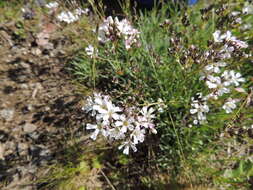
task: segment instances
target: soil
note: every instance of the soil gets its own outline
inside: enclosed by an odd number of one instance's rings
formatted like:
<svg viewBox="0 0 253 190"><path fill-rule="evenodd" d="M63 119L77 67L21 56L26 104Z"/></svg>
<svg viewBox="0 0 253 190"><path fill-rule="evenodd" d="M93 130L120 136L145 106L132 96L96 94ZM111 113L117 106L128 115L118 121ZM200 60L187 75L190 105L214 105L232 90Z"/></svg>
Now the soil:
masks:
<svg viewBox="0 0 253 190"><path fill-rule="evenodd" d="M43 30L36 33L30 31L26 31L26 37L22 38L15 33L17 29L16 23L11 22L0 25L0 117L0 189L7 190L24 189L28 190L37 188L34 182L38 179L38 174L41 169L50 164L55 163L59 159L69 137L80 135L84 118L81 109L81 104L82 96L78 93L71 76L67 71L67 66L69 55L64 51L72 42L65 37L56 38L52 35L53 31L58 29L48 25L47 32L43 37Z"/></svg>

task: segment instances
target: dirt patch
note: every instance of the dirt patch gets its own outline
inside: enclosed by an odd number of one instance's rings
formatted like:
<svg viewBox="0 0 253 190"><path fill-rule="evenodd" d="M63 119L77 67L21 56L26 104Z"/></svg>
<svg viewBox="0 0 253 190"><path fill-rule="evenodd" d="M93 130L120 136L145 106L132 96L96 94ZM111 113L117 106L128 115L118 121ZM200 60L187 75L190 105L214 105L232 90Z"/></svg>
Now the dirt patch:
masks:
<svg viewBox="0 0 253 190"><path fill-rule="evenodd" d="M57 162L57 157L62 150L67 139L83 130L81 125L84 120L84 117L81 111L81 103L82 97L77 92L72 82L71 76L67 73L66 65L69 55L65 52L65 48L71 46L71 41L64 36L59 38L52 35L43 35L43 29L36 34L29 31L25 31L26 36L22 38L16 34L17 28L15 23L7 23L0 26L0 79L1 83L0 88L0 175L0 189L37 189L33 182L38 178L37 174L41 167ZM46 30L58 30L48 25Z"/></svg>

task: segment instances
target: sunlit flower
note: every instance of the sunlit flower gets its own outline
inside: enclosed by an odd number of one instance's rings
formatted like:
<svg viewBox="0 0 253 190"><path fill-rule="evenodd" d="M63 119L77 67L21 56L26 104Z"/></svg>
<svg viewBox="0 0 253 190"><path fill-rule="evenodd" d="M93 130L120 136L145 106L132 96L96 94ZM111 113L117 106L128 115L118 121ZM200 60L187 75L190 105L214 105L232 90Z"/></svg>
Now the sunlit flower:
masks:
<svg viewBox="0 0 253 190"><path fill-rule="evenodd" d="M95 116L96 112L97 111L93 109L94 103L94 102L92 97L88 97L86 100L86 105L82 107L82 110L88 113L88 112L92 112L91 115L94 116Z"/></svg>
<svg viewBox="0 0 253 190"><path fill-rule="evenodd" d="M89 9L88 8L84 9L79 8L75 9L75 11L74 11L76 15L81 16L83 14L87 15L89 13Z"/></svg>
<svg viewBox="0 0 253 190"><path fill-rule="evenodd" d="M92 97L87 98L86 104L83 108L84 111L91 113L96 119L96 124L87 124L86 129L90 130L94 130L90 137L95 140L99 134L102 134L106 139L110 141L115 140L124 140L123 144L118 148L120 149L124 148L123 153L125 154L129 154L130 147L135 152L137 151L136 144L144 142L145 138L146 129L149 129L152 133L156 134L157 132L154 124L152 120L155 118L154 112L154 108L144 107L140 111L136 106L130 107L126 107L124 110L114 105L111 100L109 96L102 95L99 93L94 93Z"/></svg>
<svg viewBox="0 0 253 190"><path fill-rule="evenodd" d="M241 82L245 82L245 79L241 77L241 74L239 73L234 73L236 72L232 70L228 71L226 69L222 75L226 81L225 84L226 82L226 86L231 85L229 84L234 84L235 86L239 86L240 81Z"/></svg>
<svg viewBox="0 0 253 190"><path fill-rule="evenodd" d="M145 130L140 128L140 126L139 126L135 127L135 128L131 134L130 137L131 138L133 139L133 143L135 144L139 144L137 143L140 142L142 143L144 141L145 137Z"/></svg>
<svg viewBox="0 0 253 190"><path fill-rule="evenodd" d="M106 42L111 40L112 41L119 39L123 39L126 49L132 48L131 47L135 44L137 44L139 36L139 32L137 29L133 28L129 21L125 19L124 19L120 21L116 16L114 19L110 16L109 15L99 27L98 30L98 40L102 43L106 43Z"/></svg>
<svg viewBox="0 0 253 190"><path fill-rule="evenodd" d="M231 12L232 17L233 16L237 16L241 14L241 12L239 11L235 11Z"/></svg>
<svg viewBox="0 0 253 190"><path fill-rule="evenodd" d="M239 101L231 98L229 98L223 106L222 108L227 112L225 113L231 113L236 107L236 103Z"/></svg>
<svg viewBox="0 0 253 190"><path fill-rule="evenodd" d="M57 14L57 19L60 21L68 23L68 24L74 22L78 20L79 18L78 16L69 11L65 11L67 12L61 12L58 16Z"/></svg>
<svg viewBox="0 0 253 190"><path fill-rule="evenodd" d="M220 73L220 67L225 67L227 64L224 62L216 62L211 64L210 64L206 66L205 67L205 71L209 73Z"/></svg>
<svg viewBox="0 0 253 190"><path fill-rule="evenodd" d="M246 42L239 40L235 39L237 40L232 41L232 44L238 48L248 48L248 44Z"/></svg>
<svg viewBox="0 0 253 190"><path fill-rule="evenodd" d="M231 54L234 52L235 48L232 46L227 45L229 44L225 44L219 52L219 57L222 59L226 59L231 58Z"/></svg>
<svg viewBox="0 0 253 190"><path fill-rule="evenodd" d="M221 83L221 78L219 76L215 76L209 75L207 77L206 85L207 85L209 89L214 89L218 87Z"/></svg>
<svg viewBox="0 0 253 190"><path fill-rule="evenodd" d="M148 106L144 106L141 111L140 111L143 116L144 117L148 120L151 120L156 117L155 116L153 113L155 110L151 107L152 108L148 108Z"/></svg>
<svg viewBox="0 0 253 190"><path fill-rule="evenodd" d="M115 122L115 124L117 127L121 127L121 131L124 133L128 132L126 131L129 130L133 130L134 128L134 124L133 126L134 122L134 118L130 117L131 118L127 118L125 115L121 114L123 115L120 115L119 120Z"/></svg>
<svg viewBox="0 0 253 190"><path fill-rule="evenodd" d="M222 42L225 38L227 36L221 35L221 31L219 30L215 31L213 34L214 42Z"/></svg>
<svg viewBox="0 0 253 190"><path fill-rule="evenodd" d="M120 116L118 116L120 115L117 113L122 111L122 109L114 105L113 104L110 100L107 100L103 99L101 103L102 104L99 104L92 107L99 113L96 118L97 118L97 120L103 119L105 121L109 121L107 120L113 119L118 120Z"/></svg>
<svg viewBox="0 0 253 190"><path fill-rule="evenodd" d="M243 14L253 14L253 5L251 4L245 4L245 5L242 10Z"/></svg>
<svg viewBox="0 0 253 190"><path fill-rule="evenodd" d="M202 97L202 93L198 93L197 96L197 98L193 97L192 98L192 102L191 104L192 108L190 109L190 113L192 114L196 114L196 117L193 118L195 118L193 122L194 124L198 124L198 123L202 124L203 123L206 121L206 113L210 112L209 111L209 106L208 106L206 101L205 98Z"/></svg>

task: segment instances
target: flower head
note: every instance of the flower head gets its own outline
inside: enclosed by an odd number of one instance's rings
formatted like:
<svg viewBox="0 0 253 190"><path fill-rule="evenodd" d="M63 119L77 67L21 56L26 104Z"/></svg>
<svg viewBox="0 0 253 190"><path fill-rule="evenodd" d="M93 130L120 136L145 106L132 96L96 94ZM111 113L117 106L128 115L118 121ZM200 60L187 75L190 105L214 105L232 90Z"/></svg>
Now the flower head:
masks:
<svg viewBox="0 0 253 190"><path fill-rule="evenodd" d="M121 131L124 133L125 133L129 130L133 130L134 128L134 118L132 117L127 118L126 116L122 114L121 116L120 114L119 120L115 122L115 124L117 127L121 127Z"/></svg>
<svg viewBox="0 0 253 190"><path fill-rule="evenodd" d="M239 86L240 81L241 82L245 82L245 79L241 77L241 74L240 73L236 73L236 72L232 70L228 71L226 69L222 75L222 77L226 80L226 84L227 86L231 84L234 84L235 86Z"/></svg>
<svg viewBox="0 0 253 190"><path fill-rule="evenodd" d="M145 130L140 128L140 126L139 126L135 127L135 128L131 134L130 137L131 138L133 139L134 144L138 144L140 142L142 143L144 140L145 136L144 133L145 135Z"/></svg>
<svg viewBox="0 0 253 190"><path fill-rule="evenodd" d="M57 19L60 21L68 23L68 24L74 22L78 20L79 18L78 16L69 11L65 11L67 12L61 12L58 16L57 14Z"/></svg>
<svg viewBox="0 0 253 190"><path fill-rule="evenodd" d="M231 98L229 98L223 106L222 108L227 112L225 113L231 113L233 110L234 109L236 108L236 103L239 101Z"/></svg>

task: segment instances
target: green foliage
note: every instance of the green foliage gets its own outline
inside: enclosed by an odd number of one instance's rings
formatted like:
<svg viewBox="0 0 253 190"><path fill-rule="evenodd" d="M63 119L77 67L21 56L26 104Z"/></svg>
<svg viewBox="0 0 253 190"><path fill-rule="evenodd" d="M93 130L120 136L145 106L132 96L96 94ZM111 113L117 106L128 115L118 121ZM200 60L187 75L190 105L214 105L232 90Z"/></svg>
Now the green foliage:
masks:
<svg viewBox="0 0 253 190"><path fill-rule="evenodd" d="M150 12L141 13L139 17L133 17L133 22L140 32L141 47L126 50L122 41L108 42L103 46L97 45L98 56L92 60L83 53L73 63L76 69L75 73L85 85L104 91L119 101L132 105L145 104L156 101L161 97L168 107L157 119L159 135L159 140L155 145L155 149L159 148L157 160L160 166L165 169L176 179L184 178L187 183L204 183L211 184L215 182L218 187L225 180L229 184L234 181L242 183L247 186L247 178L253 175L249 162L240 161L237 169L226 168L225 177L217 177L221 180L214 179L212 175L224 176L218 172L220 166L216 164L232 160L237 160L238 154L228 160L222 156L212 160L203 162L203 158L217 154L221 148L221 144L217 143L221 133L226 133L226 128L232 128L236 125L243 126L252 124L252 119L243 120L243 118L249 118L253 108L246 108L245 103L233 114L227 114L218 107L223 105L221 101L211 102L215 108L209 115L207 124L191 128L187 127L192 121L189 113L191 97L200 91L205 95L208 91L203 82L199 80L200 74L204 66L214 61L212 60L204 60L202 56L206 50L210 49L209 41L213 39L212 33L217 29L230 30L240 39L246 39L248 43L252 44L252 31L241 33L238 28L238 24L234 24L229 21L220 22L234 10L242 9L242 4L231 5L221 13L217 11L224 2L218 1L206 11L201 10L201 4L193 8L179 11L172 11L171 7L163 7L163 9ZM247 58L242 57L229 60L229 68L241 71L247 80L253 71ZM242 16L243 22L252 23L252 16ZM128 160L124 157L120 157L119 162L124 165L128 165ZM240 97L245 100L248 96L232 92L233 96ZM253 84L249 82L244 85L246 89ZM143 183L150 184L147 178L143 178Z"/></svg>

